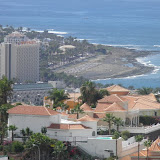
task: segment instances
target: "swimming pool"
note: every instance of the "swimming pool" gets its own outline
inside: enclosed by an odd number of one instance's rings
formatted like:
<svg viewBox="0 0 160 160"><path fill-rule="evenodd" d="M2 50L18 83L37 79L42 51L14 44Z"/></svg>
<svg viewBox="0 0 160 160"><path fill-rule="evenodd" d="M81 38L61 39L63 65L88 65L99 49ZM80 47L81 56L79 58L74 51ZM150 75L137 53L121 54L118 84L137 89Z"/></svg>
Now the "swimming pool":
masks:
<svg viewBox="0 0 160 160"><path fill-rule="evenodd" d="M98 137L95 139L102 139L111 140L113 138L111 137Z"/></svg>

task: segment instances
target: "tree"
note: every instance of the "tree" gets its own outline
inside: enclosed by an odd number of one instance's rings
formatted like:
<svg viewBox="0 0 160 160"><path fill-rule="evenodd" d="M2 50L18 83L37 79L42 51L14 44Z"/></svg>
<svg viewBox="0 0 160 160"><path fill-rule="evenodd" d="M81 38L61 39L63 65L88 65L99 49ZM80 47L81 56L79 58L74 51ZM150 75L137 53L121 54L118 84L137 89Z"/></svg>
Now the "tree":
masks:
<svg viewBox="0 0 160 160"><path fill-rule="evenodd" d="M51 145L55 143L55 140L52 139L45 135L41 133L35 133L31 135L26 143L26 148L30 154L30 156L34 156L30 158L33 159L35 159L35 154L33 153L37 151L36 145L37 146L40 148L42 154L43 152L45 156L44 160L45 159L50 159L49 156L49 155L51 151ZM36 159L38 159L37 156ZM37 153L36 155L38 155Z"/></svg>
<svg viewBox="0 0 160 160"><path fill-rule="evenodd" d="M15 125L10 125L9 127L9 131L13 132L12 133L12 141L14 141L14 131L18 129Z"/></svg>
<svg viewBox="0 0 160 160"><path fill-rule="evenodd" d="M41 129L41 133L46 135L47 131L47 128L46 127L42 127Z"/></svg>
<svg viewBox="0 0 160 160"><path fill-rule="evenodd" d="M74 109L72 111L77 114L77 119L79 119L79 114L82 113L80 114L84 113L83 109L79 108L81 107L81 104L76 104L78 105L74 106Z"/></svg>
<svg viewBox="0 0 160 160"><path fill-rule="evenodd" d="M86 81L88 82L83 83L80 89L81 94L80 98L82 101L82 103L86 103L91 106L91 105L95 106L98 100L103 98L104 96L109 95L109 92L108 91L104 89L98 90L96 88L96 84L90 81Z"/></svg>
<svg viewBox="0 0 160 160"><path fill-rule="evenodd" d="M2 145L3 141L3 140L8 130L7 123L3 122L0 124L0 132L1 142L0 142Z"/></svg>
<svg viewBox="0 0 160 160"><path fill-rule="evenodd" d="M137 135L135 138L136 142L138 142L138 160L139 160L139 155L140 143L143 139L143 136L141 135Z"/></svg>
<svg viewBox="0 0 160 160"><path fill-rule="evenodd" d="M117 152L117 139L120 137L120 133L116 131L115 130L113 137L111 138L116 139L116 159L118 159Z"/></svg>
<svg viewBox="0 0 160 160"><path fill-rule="evenodd" d="M103 120L104 121L108 123L109 131L109 136L111 133L111 127L114 122L115 118L116 117L111 114L106 114L106 115Z"/></svg>
<svg viewBox="0 0 160 160"><path fill-rule="evenodd" d="M122 126L123 124L123 122L121 118L119 118L115 117L114 122L114 123L117 127L117 132L119 132L119 126Z"/></svg>
<svg viewBox="0 0 160 160"><path fill-rule="evenodd" d="M67 146L65 146L65 144L60 141L55 142L57 143L51 145L52 149L53 147L53 152L52 153L55 159L58 160L63 159L65 157L67 150Z"/></svg>
<svg viewBox="0 0 160 160"><path fill-rule="evenodd" d="M148 160L148 154L150 145L151 147L152 142L149 140L148 140L144 142L144 145L147 149L147 160Z"/></svg>
<svg viewBox="0 0 160 160"><path fill-rule="evenodd" d="M1 122L6 122L7 124L8 118L8 112L7 114L8 109L13 108L13 105L9 104L4 104L0 106Z"/></svg>
<svg viewBox="0 0 160 160"><path fill-rule="evenodd" d="M8 80L4 75L0 81L0 101L1 103L0 104L7 104L8 96L10 98L12 95L12 90L13 92L12 86L13 82Z"/></svg>
<svg viewBox="0 0 160 160"><path fill-rule="evenodd" d="M66 92L63 90L59 90L56 88L55 88L51 91L49 91L49 94L48 99L52 100L54 102L53 106L54 108L59 106L57 105L62 102L64 100L68 99L68 93L64 93Z"/></svg>
<svg viewBox="0 0 160 160"><path fill-rule="evenodd" d="M142 87L144 88L139 88L138 90L138 94L143 95L147 95L153 92L153 89L152 88Z"/></svg>

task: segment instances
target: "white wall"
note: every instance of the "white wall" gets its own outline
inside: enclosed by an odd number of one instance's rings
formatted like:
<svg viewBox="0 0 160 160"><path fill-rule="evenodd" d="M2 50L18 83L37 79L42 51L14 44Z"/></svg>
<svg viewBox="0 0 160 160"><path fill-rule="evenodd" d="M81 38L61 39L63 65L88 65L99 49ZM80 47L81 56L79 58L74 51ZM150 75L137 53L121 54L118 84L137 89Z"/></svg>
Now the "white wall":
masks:
<svg viewBox="0 0 160 160"><path fill-rule="evenodd" d="M113 151L114 155L116 155L116 141L115 139L111 140L98 139L94 138L89 138L87 143L78 143L78 146L83 150L87 152L91 155L93 156L97 156L101 158L106 158L110 157L110 153L107 151L104 150L109 150ZM117 139L117 152L120 153L121 151L121 149L122 143L120 138L118 141Z"/></svg>
<svg viewBox="0 0 160 160"><path fill-rule="evenodd" d="M81 121L82 124L88 127L92 128L92 131L95 131L95 136L97 136L97 121Z"/></svg>
<svg viewBox="0 0 160 160"><path fill-rule="evenodd" d="M28 127L34 132L36 133L37 132L41 132L41 127L48 127L51 123L56 122L54 123L58 123L59 119L57 118L60 118L59 115L55 115L51 116L51 119L50 116L46 116L32 115L21 115L9 114L8 125L17 125L15 126L19 128L14 132L21 132L19 131Z"/></svg>
<svg viewBox="0 0 160 160"><path fill-rule="evenodd" d="M62 141L64 137L84 137L89 138L87 137L92 137L92 130L90 129L80 129L82 130L78 129L67 130L61 129L52 129L48 128L47 131L47 135L51 137L52 138L56 136L60 141L62 137Z"/></svg>

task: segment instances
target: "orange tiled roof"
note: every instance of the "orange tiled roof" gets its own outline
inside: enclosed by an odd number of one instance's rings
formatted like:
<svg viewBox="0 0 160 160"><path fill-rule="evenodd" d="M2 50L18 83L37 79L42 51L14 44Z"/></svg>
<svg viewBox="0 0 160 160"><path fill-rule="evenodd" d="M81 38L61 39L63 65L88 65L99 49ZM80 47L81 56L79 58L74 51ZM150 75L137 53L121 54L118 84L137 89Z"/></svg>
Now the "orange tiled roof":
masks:
<svg viewBox="0 0 160 160"><path fill-rule="evenodd" d="M152 144L149 149L149 151L159 151L160 153L160 138L157 138Z"/></svg>
<svg viewBox="0 0 160 160"><path fill-rule="evenodd" d="M93 116L93 118L100 118L100 119L105 117L107 115L104 113L94 113Z"/></svg>
<svg viewBox="0 0 160 160"><path fill-rule="evenodd" d="M77 114L68 114L68 118L71 119L77 119Z"/></svg>
<svg viewBox="0 0 160 160"><path fill-rule="evenodd" d="M123 101L118 95L114 94L113 95L107 96L106 96L103 98L99 100L98 99L98 103L110 103L119 102L123 102Z"/></svg>
<svg viewBox="0 0 160 160"><path fill-rule="evenodd" d="M125 109L121 106L118 104L114 102L114 103L105 109L105 111L125 111Z"/></svg>
<svg viewBox="0 0 160 160"><path fill-rule="evenodd" d="M82 111L93 111L93 110L88 104L84 103L83 106L82 104L80 108L84 110Z"/></svg>
<svg viewBox="0 0 160 160"><path fill-rule="evenodd" d="M98 113L96 112L105 112L105 109L109 107L111 104L112 103L98 103L94 111L94 112Z"/></svg>
<svg viewBox="0 0 160 160"><path fill-rule="evenodd" d="M80 121L97 121L97 120L93 118L88 115L85 115L85 116L77 120Z"/></svg>
<svg viewBox="0 0 160 160"><path fill-rule="evenodd" d="M105 88L110 92L131 92L129 90L118 85L112 85L112 86Z"/></svg>
<svg viewBox="0 0 160 160"><path fill-rule="evenodd" d="M46 128L57 129L61 129L65 130L74 129L92 129L89 127L87 127L81 124L56 124L52 123L49 127Z"/></svg>
<svg viewBox="0 0 160 160"><path fill-rule="evenodd" d="M150 148L149 146L148 157L149 155L149 160L155 159L153 160L158 159L156 160L160 159L160 148L159 144L160 142L160 138L157 138L152 144ZM138 152L134 153L130 155L124 157L119 160L131 160L131 158L134 158L139 159L137 158L138 156ZM139 153L140 157L146 158L147 156L147 150L141 150ZM154 152L156 152L156 154L151 154Z"/></svg>
<svg viewBox="0 0 160 160"><path fill-rule="evenodd" d="M17 106L12 108L7 111L9 114L16 114L31 115L46 115L46 116L59 114L59 113L51 109L47 108L43 106L27 106L19 105Z"/></svg>

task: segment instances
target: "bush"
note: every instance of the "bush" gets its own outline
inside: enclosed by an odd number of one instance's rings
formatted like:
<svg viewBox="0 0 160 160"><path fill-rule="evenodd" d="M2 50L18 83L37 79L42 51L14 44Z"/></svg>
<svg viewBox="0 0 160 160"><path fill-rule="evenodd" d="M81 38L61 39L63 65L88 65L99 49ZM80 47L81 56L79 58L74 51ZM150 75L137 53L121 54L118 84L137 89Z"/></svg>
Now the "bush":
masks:
<svg viewBox="0 0 160 160"><path fill-rule="evenodd" d="M24 147L22 143L18 141L14 141L11 146L11 151L17 153L22 152L24 149Z"/></svg>
<svg viewBox="0 0 160 160"><path fill-rule="evenodd" d="M121 132L121 137L125 140L127 140L130 136L130 132L128 131L125 131Z"/></svg>
<svg viewBox="0 0 160 160"><path fill-rule="evenodd" d="M140 116L140 123L142 123L144 125L150 125L159 123L160 121L157 117L149 116Z"/></svg>

